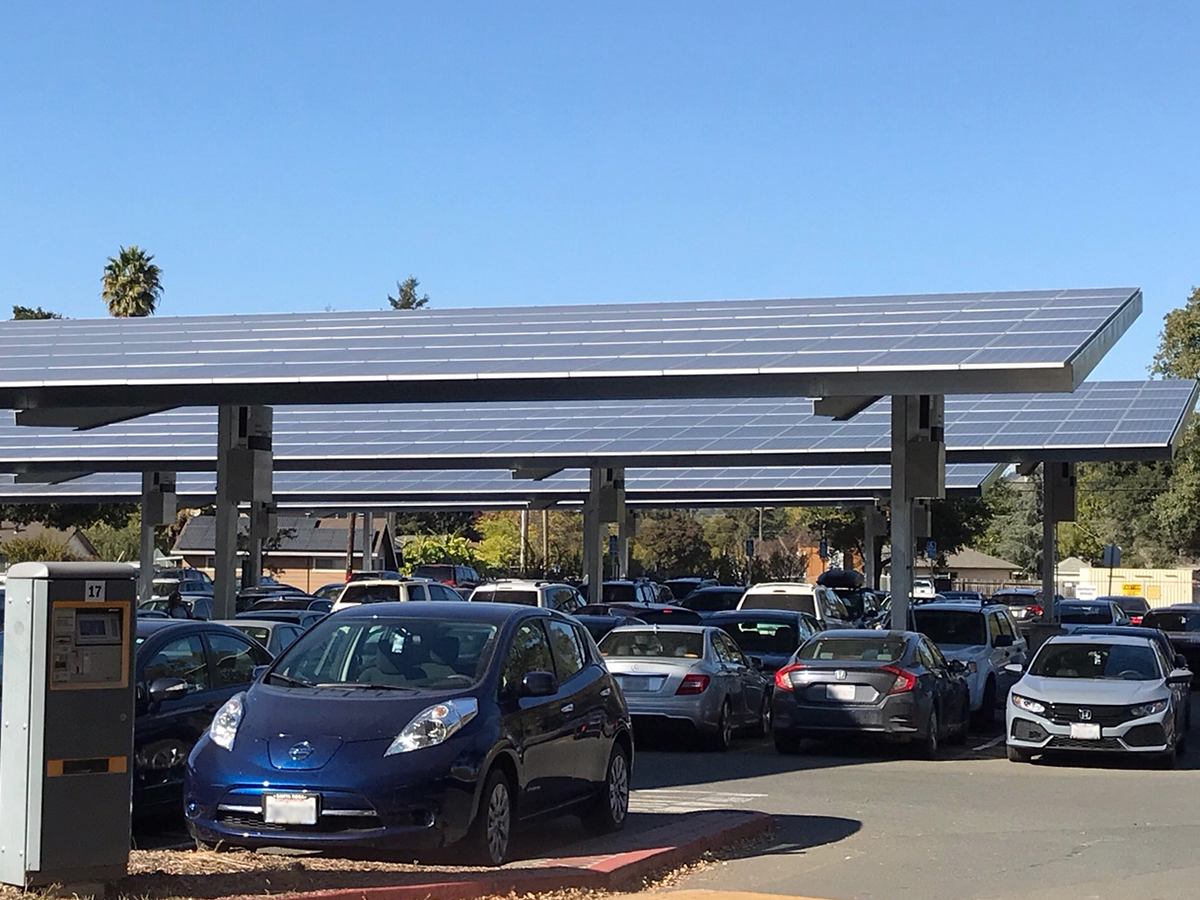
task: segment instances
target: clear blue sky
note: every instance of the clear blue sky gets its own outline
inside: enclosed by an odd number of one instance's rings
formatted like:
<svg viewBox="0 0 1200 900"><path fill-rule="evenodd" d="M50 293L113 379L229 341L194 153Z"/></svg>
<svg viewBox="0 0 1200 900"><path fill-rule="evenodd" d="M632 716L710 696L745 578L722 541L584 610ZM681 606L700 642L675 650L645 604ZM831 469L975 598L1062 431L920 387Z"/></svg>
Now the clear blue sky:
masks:
<svg viewBox="0 0 1200 900"><path fill-rule="evenodd" d="M396 281L415 273L438 307L1133 285L1145 290L1144 315L1096 372L1103 378L1141 378L1152 357L1163 317L1200 281L1200 4L1079 2L567 3L42 2L10 0L0 33L0 306L39 305L76 317L104 315L98 280L107 257L133 242L154 253L166 286L160 314L382 308Z"/></svg>

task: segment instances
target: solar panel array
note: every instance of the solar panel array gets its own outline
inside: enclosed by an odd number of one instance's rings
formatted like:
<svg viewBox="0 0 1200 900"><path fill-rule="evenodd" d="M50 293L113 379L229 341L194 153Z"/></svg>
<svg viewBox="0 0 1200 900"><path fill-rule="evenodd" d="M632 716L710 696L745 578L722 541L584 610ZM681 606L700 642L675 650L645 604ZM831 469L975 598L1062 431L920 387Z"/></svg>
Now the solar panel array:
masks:
<svg viewBox="0 0 1200 900"><path fill-rule="evenodd" d="M274 411L275 468L279 470L512 467L532 463L549 467L584 468L590 465L818 465L887 463L890 444L890 411L886 398L845 423L815 416L807 399L607 401L282 407ZM1087 382L1072 394L953 395L946 398L947 458L957 461L1010 461L1047 458L1098 459L1166 458L1196 402L1195 381ZM0 471L35 471L41 467L89 470L210 470L215 467L216 410L191 408L161 413L84 432L17 426L10 421L0 428Z"/></svg>
<svg viewBox="0 0 1200 900"><path fill-rule="evenodd" d="M466 504L520 505L528 502L579 504L588 493L589 479L587 472L564 472L541 481L518 480L497 471L286 472L275 475L275 500L281 505L311 504L367 508L405 503L427 507L460 507ZM864 500L890 490L889 469L882 466L843 466L800 469L769 467L745 469L710 468L630 470L626 471L627 499L632 504L665 504L730 505L758 500L803 502ZM53 485L15 484L12 476L0 476L0 503L135 502L141 494L140 476L105 472ZM976 494L995 473L995 465L955 464L947 469L947 490L953 494ZM178 477L177 492L182 502L199 505L211 502L215 492L214 475L189 472Z"/></svg>
<svg viewBox="0 0 1200 900"><path fill-rule="evenodd" d="M1111 289L434 310L0 322L0 407L195 405L222 403L395 402L489 399L795 395L801 383L822 394L878 392L900 393L1020 390L1041 383L1046 390L1072 390L1140 312L1142 296L1137 288Z"/></svg>

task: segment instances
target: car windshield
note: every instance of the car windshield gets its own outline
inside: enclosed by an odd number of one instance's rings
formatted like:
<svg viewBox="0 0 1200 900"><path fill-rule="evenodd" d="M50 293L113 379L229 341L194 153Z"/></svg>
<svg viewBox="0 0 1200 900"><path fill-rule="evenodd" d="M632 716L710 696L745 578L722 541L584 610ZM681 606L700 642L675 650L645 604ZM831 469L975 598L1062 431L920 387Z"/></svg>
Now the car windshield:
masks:
<svg viewBox="0 0 1200 900"><path fill-rule="evenodd" d="M324 627L309 632L297 641L271 675L289 683L316 686L368 687L373 686L436 690L464 688L475 684L482 679L491 656L497 630L495 625L483 622L410 617L335 620Z"/></svg>
<svg viewBox="0 0 1200 900"><path fill-rule="evenodd" d="M984 645L987 641L985 629L985 618L982 613L970 611L939 610L926 607L914 609L913 616L917 630L939 645Z"/></svg>
<svg viewBox="0 0 1200 900"><path fill-rule="evenodd" d="M805 643L799 651L798 658L808 660L835 660L848 661L891 662L901 659L905 651L905 641L897 639L865 639L845 637L837 638L814 638Z"/></svg>
<svg viewBox="0 0 1200 900"><path fill-rule="evenodd" d="M1111 608L1105 604L1076 604L1062 603L1058 608L1060 621L1065 624L1112 624L1113 620Z"/></svg>
<svg viewBox="0 0 1200 900"><path fill-rule="evenodd" d="M637 594L634 585L618 583L619 584L604 584L602 590L602 600L609 603L616 602L631 602L637 600Z"/></svg>
<svg viewBox="0 0 1200 900"><path fill-rule="evenodd" d="M742 599L740 605L741 609L783 609L816 615L814 596L810 593L747 593Z"/></svg>
<svg viewBox="0 0 1200 900"><path fill-rule="evenodd" d="M735 608L743 593L739 588L734 590L702 590L695 592L680 603L683 607L696 611L717 611Z"/></svg>
<svg viewBox="0 0 1200 900"><path fill-rule="evenodd" d="M704 644L704 634L697 632L679 632L647 630L609 632L598 645L603 656L614 658L639 657L678 658L696 659L703 656Z"/></svg>
<svg viewBox="0 0 1200 900"><path fill-rule="evenodd" d="M1200 611L1160 609L1150 611L1143 619L1142 626L1156 628L1168 632L1193 632L1200 631Z"/></svg>
<svg viewBox="0 0 1200 900"><path fill-rule="evenodd" d="M360 603L393 602L401 600L401 592L398 584L367 584L351 583L346 586L339 598L339 603Z"/></svg>
<svg viewBox="0 0 1200 900"><path fill-rule="evenodd" d="M1119 644L1054 642L1043 646L1030 668L1030 674L1038 677L1062 678L1132 680L1156 680L1162 678L1153 649L1149 646Z"/></svg>
<svg viewBox="0 0 1200 900"><path fill-rule="evenodd" d="M758 653L785 654L789 655L794 652L799 642L799 634L796 626L776 621L753 620L724 622L719 625L726 633L730 635L744 652L750 654Z"/></svg>
<svg viewBox="0 0 1200 900"><path fill-rule="evenodd" d="M536 590L499 590L492 588L477 588L470 599L477 602L495 602L534 606L538 606L538 595Z"/></svg>

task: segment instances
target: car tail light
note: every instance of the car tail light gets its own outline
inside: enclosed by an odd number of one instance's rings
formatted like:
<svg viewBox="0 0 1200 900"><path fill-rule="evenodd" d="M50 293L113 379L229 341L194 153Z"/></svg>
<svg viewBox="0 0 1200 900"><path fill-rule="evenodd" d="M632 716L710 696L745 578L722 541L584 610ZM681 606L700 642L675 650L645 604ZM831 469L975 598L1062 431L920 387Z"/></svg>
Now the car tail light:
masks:
<svg viewBox="0 0 1200 900"><path fill-rule="evenodd" d="M710 680L709 675L701 674L691 673L686 675L676 691L676 695L693 695L702 693L708 687Z"/></svg>
<svg viewBox="0 0 1200 900"><path fill-rule="evenodd" d="M887 693L890 695L912 691L917 683L917 677L912 673L894 666L883 666L880 670L896 676L895 681Z"/></svg>
<svg viewBox="0 0 1200 900"><path fill-rule="evenodd" d="M1030 616L1039 616L1043 615L1044 611L1043 607L1039 605L1032 605L1028 608L1028 612Z"/></svg>
<svg viewBox="0 0 1200 900"><path fill-rule="evenodd" d="M804 668L803 664L792 664L784 667L776 671L774 678L776 687L785 691L793 691L794 687L791 681L791 673Z"/></svg>
<svg viewBox="0 0 1200 900"><path fill-rule="evenodd" d="M1143 620L1143 615L1132 615L1131 618L1131 625L1140 626Z"/></svg>

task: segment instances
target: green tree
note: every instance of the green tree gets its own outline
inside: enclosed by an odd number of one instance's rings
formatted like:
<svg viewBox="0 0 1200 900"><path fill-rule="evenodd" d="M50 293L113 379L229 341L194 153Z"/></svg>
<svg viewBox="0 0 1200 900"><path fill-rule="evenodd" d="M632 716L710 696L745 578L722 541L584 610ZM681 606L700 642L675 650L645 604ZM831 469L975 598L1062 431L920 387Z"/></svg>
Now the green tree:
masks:
<svg viewBox="0 0 1200 900"><path fill-rule="evenodd" d="M459 534L473 540L479 539L480 535L473 524L478 513L465 511L443 511L439 512L402 512L396 514L396 535L444 534Z"/></svg>
<svg viewBox="0 0 1200 900"><path fill-rule="evenodd" d="M978 542L978 550L1011 561L1030 576L1036 575L1040 570L1042 554L1042 528L1040 504L1041 474L1040 470L1033 475L1011 482L1001 481L991 487L984 496L992 514L990 524Z"/></svg>
<svg viewBox="0 0 1200 900"><path fill-rule="evenodd" d="M432 563L450 563L477 566L481 563L479 556L464 537L457 535L426 535L413 538L403 546L404 570L409 573L418 565Z"/></svg>
<svg viewBox="0 0 1200 900"><path fill-rule="evenodd" d="M104 561L125 562L138 560L140 555L140 511L127 517L126 524L118 526L105 522L99 522L83 530L84 534L96 550L97 558Z"/></svg>
<svg viewBox="0 0 1200 900"><path fill-rule="evenodd" d="M10 504L0 506L0 521L7 521L22 525L39 522L51 528L69 530L74 528L87 529L101 523L117 528L124 527L138 507L133 504Z"/></svg>
<svg viewBox="0 0 1200 900"><path fill-rule="evenodd" d="M117 317L145 317L154 313L162 292L160 268L151 261L155 258L134 244L127 248L121 247L118 256L109 258L102 275L102 299L108 306L110 315Z"/></svg>
<svg viewBox="0 0 1200 900"><path fill-rule="evenodd" d="M417 289L420 283L416 277L411 275L402 282L397 281L397 293L395 297L388 295L388 300L392 308L398 310L424 309L428 304L430 298L426 293L418 296Z"/></svg>
<svg viewBox="0 0 1200 900"><path fill-rule="evenodd" d="M640 561L646 570L663 577L674 577L697 574L708 574L712 568L712 550L705 536L704 526L694 512L683 510L648 511L641 519L631 555Z"/></svg>
<svg viewBox="0 0 1200 900"><path fill-rule="evenodd" d="M41 306L35 307L29 307L18 305L13 305L13 320L36 320L59 319L63 318L60 314L44 310Z"/></svg>
<svg viewBox="0 0 1200 900"><path fill-rule="evenodd" d="M1194 288L1183 307L1172 310L1166 314L1157 352L1150 368L1152 374L1170 378L1194 379L1200 376L1200 288Z"/></svg>
<svg viewBox="0 0 1200 900"><path fill-rule="evenodd" d="M32 561L43 562L76 561L80 558L71 550L66 542L58 539L47 532L32 537L14 538L0 544L0 555L4 556L10 566L22 562Z"/></svg>

